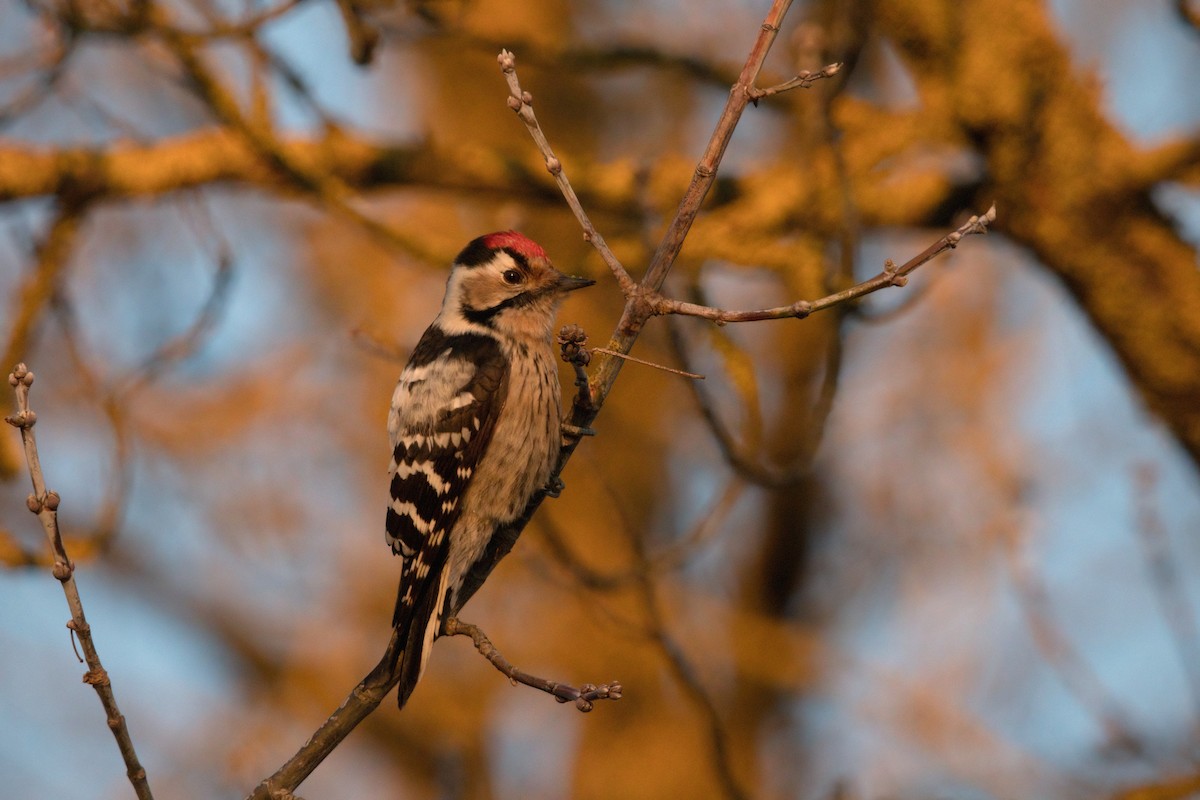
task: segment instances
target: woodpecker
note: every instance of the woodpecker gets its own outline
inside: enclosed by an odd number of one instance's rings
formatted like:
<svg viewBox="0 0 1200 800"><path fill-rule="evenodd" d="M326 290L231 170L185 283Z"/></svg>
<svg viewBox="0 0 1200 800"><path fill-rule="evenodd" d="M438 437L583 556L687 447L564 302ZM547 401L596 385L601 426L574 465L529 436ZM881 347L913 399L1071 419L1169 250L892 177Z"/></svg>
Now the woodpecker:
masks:
<svg viewBox="0 0 1200 800"><path fill-rule="evenodd" d="M386 541L403 562L393 621L398 642L389 654L391 670L399 669L398 703L403 708L420 678L443 621L461 608L464 579L484 555L488 544L500 529L518 518L534 494L548 484L561 447L561 393L552 336L555 313L567 293L595 282L558 272L541 246L516 231L503 231L475 238L458 254L451 269L441 310L420 340L398 380L387 421L393 457L389 466L390 504L386 516Z"/></svg>

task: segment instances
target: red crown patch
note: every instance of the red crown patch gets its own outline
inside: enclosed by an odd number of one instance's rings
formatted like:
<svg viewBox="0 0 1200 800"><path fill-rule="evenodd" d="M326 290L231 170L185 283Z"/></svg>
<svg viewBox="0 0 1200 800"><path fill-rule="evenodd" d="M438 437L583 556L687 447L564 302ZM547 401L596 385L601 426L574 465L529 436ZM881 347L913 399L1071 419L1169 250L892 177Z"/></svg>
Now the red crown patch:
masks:
<svg viewBox="0 0 1200 800"><path fill-rule="evenodd" d="M486 247L496 249L507 248L521 255L526 259L540 258L548 260L548 256L540 245L517 231L510 230L489 234L481 238Z"/></svg>

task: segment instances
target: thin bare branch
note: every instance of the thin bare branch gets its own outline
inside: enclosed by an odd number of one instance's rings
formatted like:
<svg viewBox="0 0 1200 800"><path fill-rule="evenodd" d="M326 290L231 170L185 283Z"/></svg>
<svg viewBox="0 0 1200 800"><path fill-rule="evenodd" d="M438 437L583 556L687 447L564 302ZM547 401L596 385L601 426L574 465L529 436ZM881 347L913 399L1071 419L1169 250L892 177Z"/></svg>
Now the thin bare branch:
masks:
<svg viewBox="0 0 1200 800"><path fill-rule="evenodd" d="M53 576L61 582L71 613L71 619L67 626L79 640L88 669L83 678L84 682L92 685L99 697L106 714L108 726L114 735L126 767L126 773L139 800L153 800L145 770L140 763L125 719L118 706L109 676L99 657L74 578L74 565L66 552L57 519L60 496L47 489L41 466L33 428L38 418L29 403L29 391L35 375L22 363L17 365L9 375L9 382L16 392L17 412L4 420L20 430L33 490L27 501L28 508L37 515L44 529L54 561Z"/></svg>
<svg viewBox="0 0 1200 800"><path fill-rule="evenodd" d="M276 800L293 797L292 792L362 721L374 711L399 680L399 672L392 669L394 649L399 646L399 634L394 631L381 662L353 688L345 700L312 735L305 744L272 775L265 779L247 796L246 800Z"/></svg>
<svg viewBox="0 0 1200 800"><path fill-rule="evenodd" d="M507 50L502 50L497 59L510 90L508 105L521 118L545 160L546 168L554 178L568 205L583 229L585 240L592 244L614 276L623 294L629 296L635 289L635 283L591 222L564 172L561 162L555 155L535 116L532 105L533 97L531 93L522 90L515 70L515 56Z"/></svg>
<svg viewBox="0 0 1200 800"><path fill-rule="evenodd" d="M808 89L819 80L834 77L841 69L842 63L832 63L814 72L803 70L794 77L777 85L762 89L752 87L749 91L751 102L757 105L758 101L771 96L797 88Z"/></svg>
<svg viewBox="0 0 1200 800"><path fill-rule="evenodd" d="M648 299L654 314L676 314L699 317L721 324L791 318L803 319L815 313L852 301L881 289L893 286L904 287L911 273L943 252L956 248L964 236L986 233L989 225L997 218L994 204L982 216L973 216L964 224L900 266L896 266L890 259L886 262L883 270L874 277L848 288L813 301L799 300L786 306L757 310L733 311L666 298L656 293Z"/></svg>
<svg viewBox="0 0 1200 800"><path fill-rule="evenodd" d="M550 694L561 703L572 702L581 713L593 710L595 701L607 699L616 700L622 697L622 685L616 681L605 684L585 684L577 688L570 685L536 677L517 668L507 661L478 626L460 621L456 618L450 618L442 625L445 635L464 635L471 638L477 650L511 681L532 687Z"/></svg>

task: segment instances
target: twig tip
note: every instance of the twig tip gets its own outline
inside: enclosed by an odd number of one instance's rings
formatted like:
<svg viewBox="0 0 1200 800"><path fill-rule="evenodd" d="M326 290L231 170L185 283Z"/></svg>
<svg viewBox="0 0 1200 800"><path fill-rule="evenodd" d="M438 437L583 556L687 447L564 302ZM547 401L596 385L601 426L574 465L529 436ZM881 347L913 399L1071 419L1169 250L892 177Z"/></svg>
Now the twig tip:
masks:
<svg viewBox="0 0 1200 800"><path fill-rule="evenodd" d="M24 362L19 362L10 373L8 379L11 386L15 387L19 385L23 385L27 387L31 386L34 380L34 375L28 368Z"/></svg>

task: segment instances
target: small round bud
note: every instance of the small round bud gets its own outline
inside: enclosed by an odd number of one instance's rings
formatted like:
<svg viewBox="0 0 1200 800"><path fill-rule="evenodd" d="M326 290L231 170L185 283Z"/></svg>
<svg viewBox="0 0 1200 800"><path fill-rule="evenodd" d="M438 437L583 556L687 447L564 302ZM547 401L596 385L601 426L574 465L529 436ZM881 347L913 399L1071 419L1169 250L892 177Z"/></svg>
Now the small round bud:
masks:
<svg viewBox="0 0 1200 800"><path fill-rule="evenodd" d="M26 504L29 511L36 514L41 511L43 504L34 494L29 494L26 499Z"/></svg>
<svg viewBox="0 0 1200 800"><path fill-rule="evenodd" d="M52 573L55 578L61 582L67 581L71 576L73 572L73 567L68 563L58 562L56 561L52 569Z"/></svg>
<svg viewBox="0 0 1200 800"><path fill-rule="evenodd" d="M561 343L576 343L581 344L586 343L587 339L586 333L582 327L576 324L569 324L563 326L560 330L558 337Z"/></svg>
<svg viewBox="0 0 1200 800"><path fill-rule="evenodd" d="M551 157L546 160L546 168L551 174L556 176L562 172L562 165L558 158L554 157Z"/></svg>
<svg viewBox="0 0 1200 800"><path fill-rule="evenodd" d="M8 381L11 387L16 387L20 381L14 373L10 373L8 377Z"/></svg>
<svg viewBox="0 0 1200 800"><path fill-rule="evenodd" d="M807 79L811 74L810 70L804 69L799 71L796 77L802 80Z"/></svg>
<svg viewBox="0 0 1200 800"><path fill-rule="evenodd" d="M60 494L52 490L47 492L45 503L46 507L51 511L56 511L58 510L61 500Z"/></svg>
<svg viewBox="0 0 1200 800"><path fill-rule="evenodd" d="M511 94L506 101L509 108L515 112L519 112L522 106L521 100Z"/></svg>
<svg viewBox="0 0 1200 800"><path fill-rule="evenodd" d="M963 235L956 231L947 236L947 241L952 247L958 244L961 240L962 236Z"/></svg>
<svg viewBox="0 0 1200 800"><path fill-rule="evenodd" d="M498 63L502 70L506 72L512 71L515 67L515 57L510 51L502 50L498 56Z"/></svg>
<svg viewBox="0 0 1200 800"><path fill-rule="evenodd" d="M523 104L531 106L533 105L533 98L532 94L528 91L523 91L520 99Z"/></svg>
<svg viewBox="0 0 1200 800"><path fill-rule="evenodd" d="M24 375L22 376L21 381L26 387L32 386L35 377L33 371L26 371Z"/></svg>

